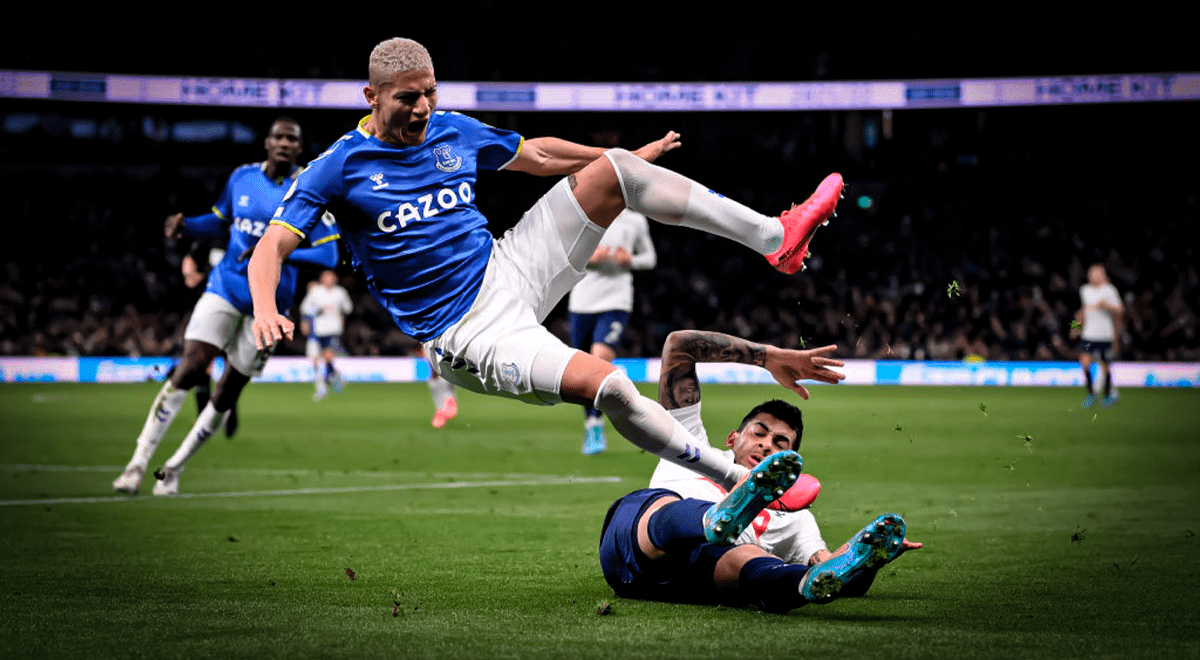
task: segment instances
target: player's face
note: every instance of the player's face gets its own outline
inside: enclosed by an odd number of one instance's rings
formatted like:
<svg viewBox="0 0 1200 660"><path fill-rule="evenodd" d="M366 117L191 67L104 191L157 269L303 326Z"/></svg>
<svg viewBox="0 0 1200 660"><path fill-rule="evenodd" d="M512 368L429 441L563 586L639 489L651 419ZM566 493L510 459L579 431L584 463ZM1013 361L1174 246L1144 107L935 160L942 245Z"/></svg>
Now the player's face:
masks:
<svg viewBox="0 0 1200 660"><path fill-rule="evenodd" d="M775 452L792 449L796 439L796 431L790 426L769 413L760 413L746 424L742 431L731 431L725 446L733 450L735 463L752 469L765 457Z"/></svg>
<svg viewBox="0 0 1200 660"><path fill-rule="evenodd" d="M424 142L429 121L437 105L436 81L433 72L428 70L398 72L374 89L369 86L367 96L376 117L376 137L391 143L409 146L419 145Z"/></svg>
<svg viewBox="0 0 1200 660"><path fill-rule="evenodd" d="M268 158L273 162L290 165L295 165L301 150L301 130L298 125L288 122L277 122L272 125L265 142Z"/></svg>

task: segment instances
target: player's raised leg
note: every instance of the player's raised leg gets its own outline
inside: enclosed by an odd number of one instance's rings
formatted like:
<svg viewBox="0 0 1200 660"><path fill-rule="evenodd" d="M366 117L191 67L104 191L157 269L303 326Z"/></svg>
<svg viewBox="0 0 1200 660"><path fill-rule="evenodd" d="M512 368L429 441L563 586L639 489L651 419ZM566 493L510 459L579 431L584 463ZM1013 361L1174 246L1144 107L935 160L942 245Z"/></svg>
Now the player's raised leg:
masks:
<svg viewBox="0 0 1200 660"><path fill-rule="evenodd" d="M732 543L754 519L770 502L778 499L794 484L801 472L803 461L797 452L788 450L770 454L751 470L745 479L720 502L714 504L704 515L705 534L709 542L723 545Z"/></svg>
<svg viewBox="0 0 1200 660"><path fill-rule="evenodd" d="M842 177L836 173L829 175L806 201L776 217L766 216L711 190L684 176L648 162L630 152L620 149L605 151L606 156L573 175L574 193L585 213L598 225L606 227L625 206L659 222L689 227L736 241L756 251L782 272L793 273L801 269L808 245L817 228L833 217L843 186Z"/></svg>

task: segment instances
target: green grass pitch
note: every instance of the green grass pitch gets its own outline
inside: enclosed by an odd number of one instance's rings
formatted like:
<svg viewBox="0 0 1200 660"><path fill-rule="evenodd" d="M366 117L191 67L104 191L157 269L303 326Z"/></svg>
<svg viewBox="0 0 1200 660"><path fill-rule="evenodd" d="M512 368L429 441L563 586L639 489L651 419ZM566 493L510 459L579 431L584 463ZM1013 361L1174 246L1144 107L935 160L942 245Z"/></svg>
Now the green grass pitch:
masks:
<svg viewBox="0 0 1200 660"><path fill-rule="evenodd" d="M148 479L139 498L115 498L110 489L159 386L0 384L0 644L4 657L129 658L788 658L1086 658L1200 657L1200 513L1200 390L1125 390L1114 408L1082 410L1079 389L815 387L805 409L804 467L824 484L814 509L832 548L880 512L899 511L908 521L910 538L927 544L884 569L868 597L802 608L782 616L751 611L615 599L599 572L596 550L602 516L615 497L645 485L656 461L609 431L609 451L594 457L581 456L582 414L575 406L539 408L464 393L459 417L439 432L427 425L433 410L424 384L350 384L344 393L313 404L309 385L251 385L241 401L242 427L232 441L218 435L188 464L178 498L153 498ZM796 397L777 387L707 385L704 416L712 439L720 442L750 406L768 397ZM175 450L195 412L190 399L151 465L158 466Z"/></svg>

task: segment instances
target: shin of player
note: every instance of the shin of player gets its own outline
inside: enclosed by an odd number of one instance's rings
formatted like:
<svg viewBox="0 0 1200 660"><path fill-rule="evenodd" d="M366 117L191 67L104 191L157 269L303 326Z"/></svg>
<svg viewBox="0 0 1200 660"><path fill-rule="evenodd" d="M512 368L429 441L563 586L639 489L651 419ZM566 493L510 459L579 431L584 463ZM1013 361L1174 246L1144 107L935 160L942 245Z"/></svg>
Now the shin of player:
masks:
<svg viewBox="0 0 1200 660"><path fill-rule="evenodd" d="M620 213L608 228L588 263L585 275L571 290L568 299L571 346L612 363L617 354L634 302L633 272L651 269L657 264L657 254L650 236L647 218L627 209ZM604 418L598 410L588 405L585 409L585 435L582 451L586 456L605 451Z"/></svg>

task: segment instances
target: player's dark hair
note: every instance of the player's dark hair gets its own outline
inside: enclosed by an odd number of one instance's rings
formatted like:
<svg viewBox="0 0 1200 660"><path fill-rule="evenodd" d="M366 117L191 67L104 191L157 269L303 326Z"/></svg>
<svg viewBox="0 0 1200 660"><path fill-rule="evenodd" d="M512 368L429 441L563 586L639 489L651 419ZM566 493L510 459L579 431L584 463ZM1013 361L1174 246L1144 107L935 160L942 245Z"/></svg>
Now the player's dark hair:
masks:
<svg viewBox="0 0 1200 660"><path fill-rule="evenodd" d="M760 404L753 408L743 419L738 428L739 433L759 414L764 413L769 414L792 427L796 434L796 440L792 448L794 450L799 448L803 432L802 414L800 409L788 402L777 399L773 399Z"/></svg>
<svg viewBox="0 0 1200 660"><path fill-rule="evenodd" d="M300 127L300 122L292 117L285 115L275 118L268 126L273 126L277 123L289 123L298 127Z"/></svg>

